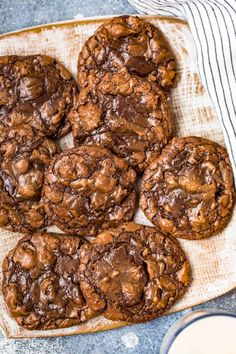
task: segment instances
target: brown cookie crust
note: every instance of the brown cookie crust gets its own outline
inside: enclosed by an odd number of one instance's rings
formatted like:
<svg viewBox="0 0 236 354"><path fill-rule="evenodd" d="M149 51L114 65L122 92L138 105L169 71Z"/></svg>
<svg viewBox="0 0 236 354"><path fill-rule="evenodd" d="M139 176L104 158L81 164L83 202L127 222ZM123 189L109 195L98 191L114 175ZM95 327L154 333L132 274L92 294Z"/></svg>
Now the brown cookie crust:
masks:
<svg viewBox="0 0 236 354"><path fill-rule="evenodd" d="M141 186L141 191L140 206L149 220L159 228L164 233L183 238L190 239L200 239L209 237L221 231L227 224L231 216L233 207L235 191L233 181L233 175L231 165L225 148L212 141L198 137L188 137L184 138L174 138L163 150L161 154L145 171Z"/></svg>
<svg viewBox="0 0 236 354"><path fill-rule="evenodd" d="M125 223L117 228L101 232L91 244L83 245L80 252L80 265L81 289L89 306L96 311L103 311L103 315L112 320L121 320L131 322L144 322L155 318L161 315L172 306L175 301L184 293L190 281L190 267L184 253L176 239L161 234L157 229L132 223Z"/></svg>
<svg viewBox="0 0 236 354"><path fill-rule="evenodd" d="M135 171L127 165L125 161L115 156L107 149L100 146L92 145L94 146L82 146L66 150L55 158L47 172L43 192L43 197L45 208L51 222L67 233L73 233L79 236L96 236L97 232L105 228L118 225L122 221L131 220L134 214L136 197L134 188L136 176Z"/></svg>
<svg viewBox="0 0 236 354"><path fill-rule="evenodd" d="M16 320L18 324L29 329L52 329L73 326L89 319L98 313L90 309L85 300L80 289L80 284L77 270L79 267L79 250L83 240L80 238L60 234L44 233L36 233L32 235L28 235L21 239L15 248L11 250L3 262L3 285L2 290L11 316Z"/></svg>
<svg viewBox="0 0 236 354"><path fill-rule="evenodd" d="M80 88L86 87L88 83L88 76L92 69L98 76L101 71L111 72L115 72L125 66L129 72L140 77L149 78L163 88L168 88L173 85L176 74L176 65L174 55L168 43L159 29L158 29L151 24L135 16L119 16L107 21L99 27L97 31L85 43L79 56L78 63L78 80Z"/></svg>
<svg viewBox="0 0 236 354"><path fill-rule="evenodd" d="M45 170L50 163L52 159L60 150L55 142L47 138L40 132L26 125L24 125L14 128L1 128L0 131L0 226L11 231L28 232L44 227L47 223L47 218L41 198L41 192L44 180Z"/></svg>
<svg viewBox="0 0 236 354"><path fill-rule="evenodd" d="M124 159L139 172L144 170L160 153L162 149L170 139L173 131L171 113L167 97L163 91L158 88L156 84L129 74L125 68L116 73L105 73L99 78L90 73L90 85L83 89L77 97L77 101L69 114L69 118L74 138L75 144L97 144L105 146Z"/></svg>
<svg viewBox="0 0 236 354"><path fill-rule="evenodd" d="M43 55L17 56L13 55L11 56L4 56L0 57L0 126L9 127L15 127L23 124L27 124L42 132L49 137L60 137L66 134L70 130L70 126L67 117L68 112L72 108L74 97L76 93L76 83L66 68L60 63L53 58Z"/></svg>

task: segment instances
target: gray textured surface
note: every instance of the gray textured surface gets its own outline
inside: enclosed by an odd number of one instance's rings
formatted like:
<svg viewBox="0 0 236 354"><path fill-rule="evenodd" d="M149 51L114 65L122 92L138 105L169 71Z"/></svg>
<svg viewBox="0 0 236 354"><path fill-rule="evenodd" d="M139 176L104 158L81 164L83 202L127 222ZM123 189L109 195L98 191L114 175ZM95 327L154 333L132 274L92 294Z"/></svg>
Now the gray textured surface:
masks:
<svg viewBox="0 0 236 354"><path fill-rule="evenodd" d="M0 33L3 33L26 27L43 24L44 23L54 22L76 18L80 18L82 14L85 17L114 14L131 13L136 13L135 9L130 6L126 0L51 0L0 0L0 13L1 17L0 26Z"/></svg>
<svg viewBox="0 0 236 354"><path fill-rule="evenodd" d="M184 314L191 312L193 308L179 313L164 317L145 324L141 324L106 332L101 333L59 338L27 340L7 340L0 335L0 353L5 354L107 354L124 354L135 353L139 354L154 353L159 353L161 341L167 330L172 324L177 319ZM128 4L126 0L62 0L0 0L0 34L25 27L75 18L113 14L132 13L136 11ZM236 313L236 290L228 294L219 298L196 307L193 309L212 307L220 308Z"/></svg>

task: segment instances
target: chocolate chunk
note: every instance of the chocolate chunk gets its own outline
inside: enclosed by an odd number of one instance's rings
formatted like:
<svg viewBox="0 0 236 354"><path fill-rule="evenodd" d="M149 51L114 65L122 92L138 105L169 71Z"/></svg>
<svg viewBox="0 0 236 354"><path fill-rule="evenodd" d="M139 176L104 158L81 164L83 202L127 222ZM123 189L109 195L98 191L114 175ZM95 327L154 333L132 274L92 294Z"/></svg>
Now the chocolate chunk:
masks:
<svg viewBox="0 0 236 354"><path fill-rule="evenodd" d="M198 137L188 137L186 138L174 138L164 149L161 154L146 170L142 181L141 190L140 206L149 220L155 224L162 232L178 237L190 239L200 239L209 237L221 231L227 224L232 213L234 198L234 194L233 175L231 165L226 150L215 142Z"/></svg>
<svg viewBox="0 0 236 354"><path fill-rule="evenodd" d="M47 217L45 213L43 204L41 200L41 192L44 179L45 168L49 165L54 155L60 151L56 143L46 137L40 132L26 125L23 125L16 128L1 128L0 131L0 226L11 231L27 232L44 227L47 223Z"/></svg>
<svg viewBox="0 0 236 354"><path fill-rule="evenodd" d="M173 85L176 72L176 67L174 55L162 33L155 27L149 23L137 17L131 16L120 16L107 21L99 27L95 34L86 41L79 56L78 63L78 80L81 88L87 86L89 74L93 71L99 76L101 71L111 72L115 72L125 66L129 72L140 77L148 78L157 82L157 84L164 88L168 88Z"/></svg>
<svg viewBox="0 0 236 354"><path fill-rule="evenodd" d="M98 314L87 305L84 297L80 289L80 283L78 275L79 261L79 251L80 247L83 242L81 238L74 237L61 234L43 233L34 233L36 234L26 236L20 240L16 247L8 254L3 263L3 294L11 316L16 320L18 324L29 329L51 329L72 326L85 321Z"/></svg>
<svg viewBox="0 0 236 354"><path fill-rule="evenodd" d="M71 129L67 119L67 115L73 104L74 97L76 93L76 84L71 75L64 66L54 59L44 55L32 55L30 56L6 56L0 57L0 126L9 127L15 127L23 124L27 124L41 131L48 137L59 137L64 135Z"/></svg>
<svg viewBox="0 0 236 354"><path fill-rule="evenodd" d="M52 223L57 225L64 232L76 234L80 236L95 236L98 231L105 228L118 225L123 220L127 221L132 219L135 207L135 191L134 189L136 174L134 170L128 166L126 162L112 154L108 149L96 145L92 146L83 146L66 150L55 158L49 168L46 175L43 191L43 198L46 211Z"/></svg>
<svg viewBox="0 0 236 354"><path fill-rule="evenodd" d="M105 146L119 156L124 158L128 163L138 171L142 171L160 154L161 150L167 143L171 137L172 131L172 122L170 109L166 95L156 85L156 84L129 74L125 68L116 73L105 73L99 78L90 73L90 85L83 89L81 91L77 98L77 102L69 114L69 118L72 128L75 144L97 144Z"/></svg>
<svg viewBox="0 0 236 354"><path fill-rule="evenodd" d="M141 322L153 319L161 315L172 306L175 301L183 294L190 281L190 266L179 244L175 239L162 234L154 228L131 223L125 223L117 228L101 232L92 243L83 245L80 252L80 275L81 279L80 286L88 305L95 311L103 311L104 316L112 320L122 320L130 322Z"/></svg>

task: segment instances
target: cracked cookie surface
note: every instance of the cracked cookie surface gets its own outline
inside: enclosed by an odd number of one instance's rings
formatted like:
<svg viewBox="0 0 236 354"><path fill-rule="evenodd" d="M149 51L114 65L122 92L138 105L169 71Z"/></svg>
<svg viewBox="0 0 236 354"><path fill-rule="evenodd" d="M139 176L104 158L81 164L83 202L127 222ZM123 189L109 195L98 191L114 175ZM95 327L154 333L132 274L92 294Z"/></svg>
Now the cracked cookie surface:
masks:
<svg viewBox="0 0 236 354"><path fill-rule="evenodd" d="M116 73L105 73L99 78L90 73L90 85L83 89L77 97L74 107L69 114L69 118L74 138L75 144L98 144L107 147L119 156L123 158L133 167L139 172L144 170L160 153L162 148L167 144L171 137L173 129L172 117L167 97L157 86L156 84L129 74L125 68Z"/></svg>
<svg viewBox="0 0 236 354"><path fill-rule="evenodd" d="M83 239L62 234L42 233L36 233L32 235L28 235L21 239L15 248L9 252L3 263L3 294L11 316L16 320L18 324L29 329L52 329L72 326L85 321L96 315L96 311L90 309L85 300L80 289L80 284L78 276L79 260L79 250L83 241Z"/></svg>
<svg viewBox="0 0 236 354"><path fill-rule="evenodd" d="M88 75L93 71L99 76L101 71L114 72L124 67L132 74L142 77L149 78L163 88L168 88L173 85L176 74L176 65L173 53L168 43L161 32L151 24L135 16L120 16L107 21L98 28L94 35L87 40L84 45L79 56L78 63L78 81L81 89L88 85Z"/></svg>
<svg viewBox="0 0 236 354"><path fill-rule="evenodd" d="M103 311L104 316L112 320L121 320L131 322L144 322L155 318L161 315L172 306L175 301L184 293L190 281L190 267L184 253L176 239L161 234L157 229L132 223L125 223L117 228L104 231L98 235L96 239L90 244L83 245L80 252L80 265L81 289L89 306L96 311Z"/></svg>
<svg viewBox="0 0 236 354"><path fill-rule="evenodd" d="M27 124L42 132L47 136L57 138L62 136L69 132L70 126L67 117L68 112L72 108L74 97L77 91L75 81L67 69L60 63L53 58L43 55L17 56L4 56L0 57L0 126L9 127L14 127L23 124Z"/></svg>
<svg viewBox="0 0 236 354"><path fill-rule="evenodd" d="M56 225L65 232L77 234L79 236L96 236L97 232L105 228L118 225L122 221L131 220L134 214L136 197L134 188L136 177L136 172L122 159L114 155L107 149L100 146L93 145L89 146L82 146L66 150L55 158L47 172L43 192L43 198L45 209L51 222Z"/></svg>
<svg viewBox="0 0 236 354"><path fill-rule="evenodd" d="M47 218L41 198L41 192L44 180L45 170L50 163L52 159L60 150L57 144L53 141L47 138L40 132L26 125L23 125L15 128L0 128L0 226L11 231L26 232L32 231L44 227L47 223Z"/></svg>
<svg viewBox="0 0 236 354"><path fill-rule="evenodd" d="M149 220L154 224L163 232L178 237L190 239L200 239L209 237L221 231L227 224L231 216L234 202L235 191L234 186L232 168L225 148L212 141L198 137L185 137L181 138L174 138L163 150L161 154L146 170L143 177L141 185L141 191L140 206Z"/></svg>

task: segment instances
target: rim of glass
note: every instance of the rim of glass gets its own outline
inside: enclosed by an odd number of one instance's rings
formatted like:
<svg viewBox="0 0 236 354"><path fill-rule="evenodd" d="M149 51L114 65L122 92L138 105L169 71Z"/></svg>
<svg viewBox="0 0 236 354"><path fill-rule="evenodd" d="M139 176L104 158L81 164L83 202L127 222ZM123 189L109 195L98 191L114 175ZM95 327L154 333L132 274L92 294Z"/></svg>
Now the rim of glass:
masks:
<svg viewBox="0 0 236 354"><path fill-rule="evenodd" d="M224 310L220 311L217 311L203 314L198 317L192 319L188 322L175 331L171 336L168 342L166 349L164 349L164 354L168 354L169 351L173 343L177 337L182 331L195 322L204 318L216 316L226 316L236 318L236 314L227 312L224 312ZM195 312L199 311L200 312L202 311L198 310Z"/></svg>

